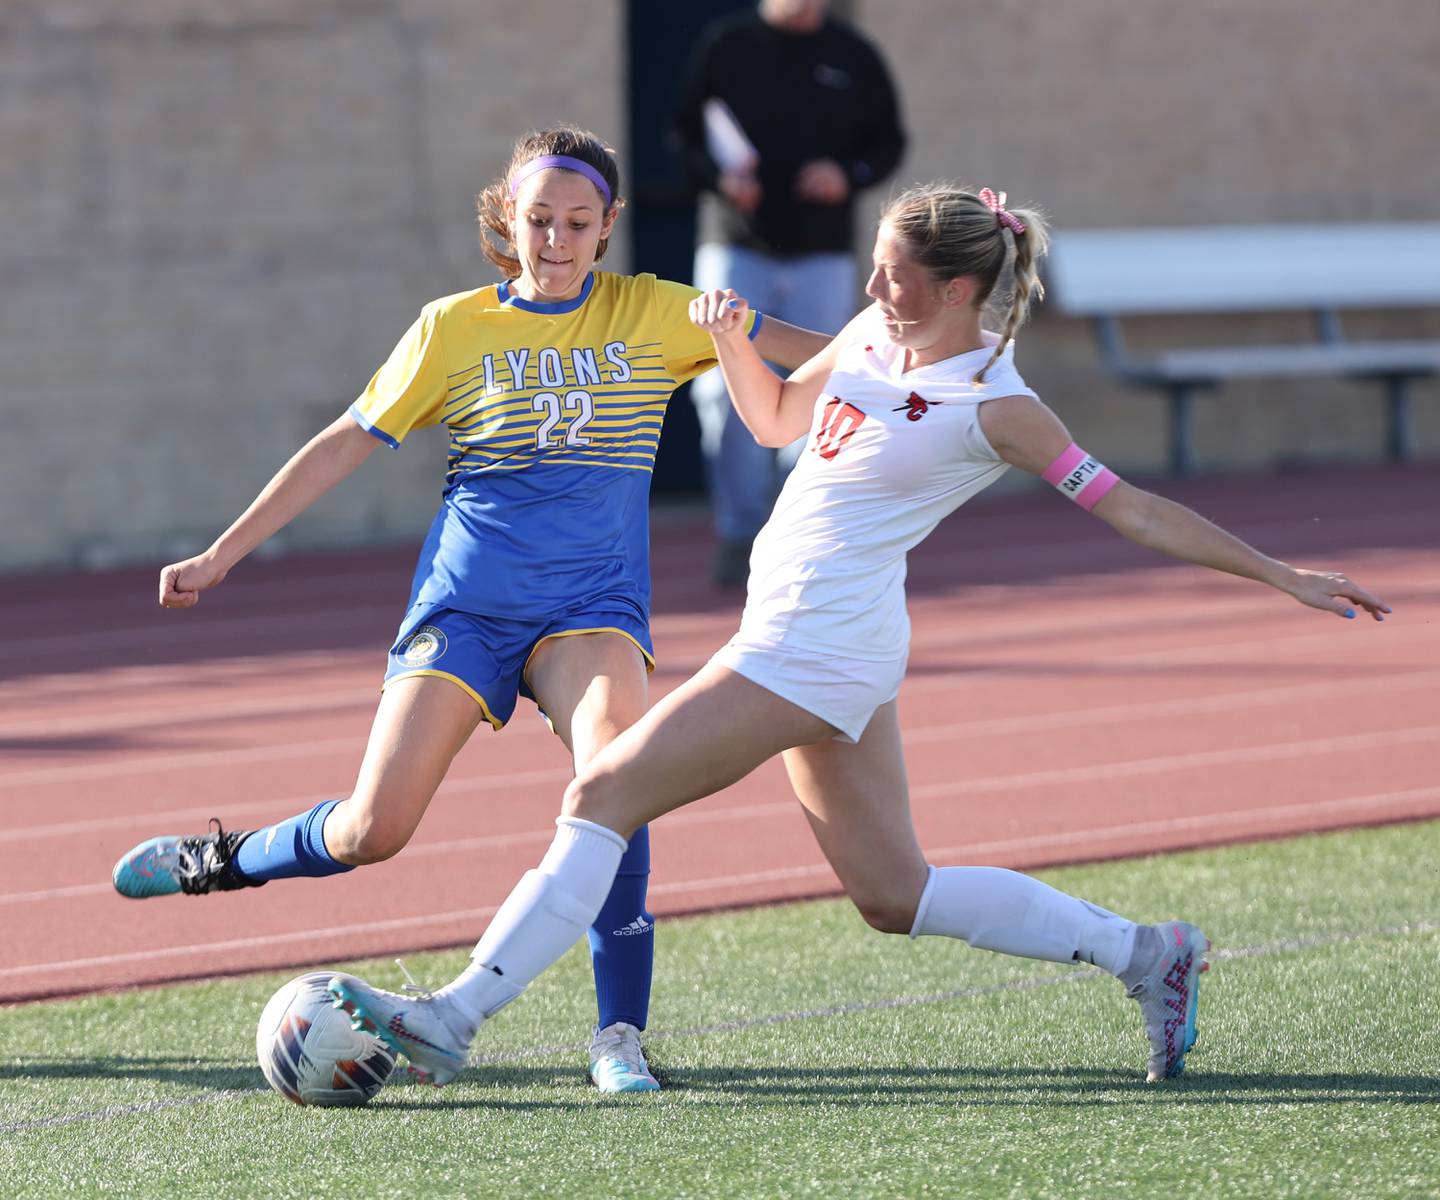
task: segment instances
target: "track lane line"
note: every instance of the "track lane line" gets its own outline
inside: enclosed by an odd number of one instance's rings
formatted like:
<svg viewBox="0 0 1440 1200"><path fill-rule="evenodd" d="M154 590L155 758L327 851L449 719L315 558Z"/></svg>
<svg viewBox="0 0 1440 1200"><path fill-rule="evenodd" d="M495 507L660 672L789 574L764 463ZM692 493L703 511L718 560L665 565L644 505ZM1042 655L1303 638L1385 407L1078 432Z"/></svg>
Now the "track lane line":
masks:
<svg viewBox="0 0 1440 1200"><path fill-rule="evenodd" d="M1045 851L1053 847L1074 848L1124 837L1155 837L1228 825L1240 819L1259 824L1283 818L1339 813L1359 813L1405 803L1440 801L1440 786L1260 809L1241 809L1203 815L1121 823L1084 830L940 847L923 847L929 860L962 856L974 859L1018 852ZM499 907L495 906L242 938L0 968L0 978L17 978L55 971L80 970L139 961L278 946L402 928L421 928L489 919ZM651 884L650 895L677 895L828 876L835 879L828 863L821 862L755 872ZM773 807L793 812L793 804Z"/></svg>
<svg viewBox="0 0 1440 1200"><path fill-rule="evenodd" d="M910 790L911 801L942 797L971 798L981 792L1004 792L1080 782L1104 781L1207 767L1386 748L1440 741L1440 724L1368 733L1155 757L914 786ZM182 814L135 814L36 827L0 830L0 843L38 841L54 837L68 837L107 828L123 828L141 821L200 819L214 806ZM523 844L554 836L544 831L521 831L468 839L416 843L402 852L412 857L456 854ZM484 790L569 781L568 767L498 776L488 775L445 781L437 791ZM773 804L695 814L676 813L665 818L671 827L701 820L748 819L763 812L792 811L793 803L789 800ZM68 897L104 894L106 885L94 884L20 893L0 894L0 904L37 902ZM252 804L227 806L229 812L284 807L273 801L257 801ZM328 797L293 801L297 808L315 804ZM1248 812L1279 811L1288 806L1263 806Z"/></svg>
<svg viewBox="0 0 1440 1200"><path fill-rule="evenodd" d="M195 761L234 763L283 757L303 757L313 750L331 750L365 745L364 736L287 746L267 746L219 751L194 750L115 763L96 763L0 772L0 785L15 787L28 784L64 782L187 765ZM1071 669L1083 669L1098 675L1117 674L1116 667L1181 663L1207 657L1217 648L1233 654L1246 655L1278 646L1303 653L1317 645L1331 645L1331 636L1308 635L1232 643L1220 648L1210 644L1185 650L1147 651L1072 664ZM913 676L905 681L901 696L937 690L960 691L1010 677L1012 670L982 667L939 675ZM1336 684L1324 682L1225 694L1242 702L1244 697L1285 694L1296 696L1334 692ZM1348 691L1417 686L1403 681L1428 676L1432 673L1408 671L1368 681L1349 681L1343 686ZM510 737L549 734L548 728L540 721L513 720L506 728ZM1418 642L1440 637L1439 627L1415 631ZM296 698L294 711L306 711L304 698ZM197 723L210 719L198 714ZM1297 663L1296 669L1310 665Z"/></svg>
<svg viewBox="0 0 1440 1200"><path fill-rule="evenodd" d="M1429 724L1404 728L1176 754L971 779L941 784L923 784L910 787L911 799L956 793L966 795L979 791L1011 790L1071 782L1114 779L1186 770L1199 766L1228 765L1410 745L1430 741L1440 742L1440 725ZM30 841L79 835L101 829L123 829L136 824L208 820L216 806L174 811L136 813L0 830L0 843ZM436 792L437 796L458 791L484 791L543 783L568 782L572 774L567 767L498 775L484 773L444 780ZM264 800L224 806L227 813L290 809L296 811L334 797L328 793L289 800ZM953 726L931 727L927 740L958 736L965 727L963 722Z"/></svg>

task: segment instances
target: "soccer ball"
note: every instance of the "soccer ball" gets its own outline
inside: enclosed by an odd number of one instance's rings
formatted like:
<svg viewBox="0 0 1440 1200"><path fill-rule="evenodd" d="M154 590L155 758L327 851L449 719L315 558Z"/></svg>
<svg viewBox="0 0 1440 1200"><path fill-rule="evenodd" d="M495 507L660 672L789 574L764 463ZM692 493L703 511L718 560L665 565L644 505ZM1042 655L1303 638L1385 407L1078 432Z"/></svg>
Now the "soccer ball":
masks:
<svg viewBox="0 0 1440 1200"><path fill-rule="evenodd" d="M256 1035L257 1057L265 1078L276 1091L299 1106L362 1106L376 1095L395 1067L395 1053L375 1035L352 1029L349 1015L333 1006L333 998L326 988L330 973L309 973L288 982L271 997L261 1014Z"/></svg>

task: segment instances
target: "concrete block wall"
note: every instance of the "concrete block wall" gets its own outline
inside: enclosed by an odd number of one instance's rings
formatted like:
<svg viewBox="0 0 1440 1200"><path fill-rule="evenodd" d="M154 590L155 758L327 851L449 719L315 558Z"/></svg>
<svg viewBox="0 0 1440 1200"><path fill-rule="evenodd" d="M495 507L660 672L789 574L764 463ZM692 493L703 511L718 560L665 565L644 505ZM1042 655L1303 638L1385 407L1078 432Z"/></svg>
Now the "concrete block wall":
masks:
<svg viewBox="0 0 1440 1200"><path fill-rule="evenodd" d="M1440 220L1440 155L1433 150L1440 97L1440 7L1403 0L1203 0L1181 5L1112 0L900 3L858 0L853 14L882 47L902 83L913 146L899 174L904 181L949 178L1008 191L1013 202L1039 204L1059 229L1233 223ZM1194 416L1196 455L1202 469L1253 471L1296 461L1375 461L1383 455L1385 412L1379 384L1317 381L1238 383L1197 401ZM1128 470L1163 471L1165 407L1155 394L1121 387L1100 367L1088 328L1042 310L1020 344L1020 368L1085 443ZM1155 320L1138 329L1139 345L1165 346L1313 336L1305 320L1279 317L1259 323ZM1440 311L1357 315L1346 322L1352 336L1440 337ZM1421 454L1440 457L1440 381L1414 387L1414 429Z"/></svg>
<svg viewBox="0 0 1440 1200"><path fill-rule="evenodd" d="M0 8L0 511L29 514L0 534L0 568L155 559L191 552L209 542L304 440L346 409L427 299L494 281L494 270L478 253L473 195L504 166L517 134L559 120L584 121L614 140L624 135L619 9L546 0L506 6L464 0L49 0ZM396 453L384 452L275 539L275 547L407 538L422 531L437 502L444 461L444 438L428 430ZM610 251L622 268L629 259L623 229Z"/></svg>
<svg viewBox="0 0 1440 1200"><path fill-rule="evenodd" d="M561 119L582 121L625 148L624 8L618 1L294 0L12 0L0 8L0 512L0 570L79 562L157 561L202 547L307 437L344 409L427 299L494 279L475 246L473 194L501 167L516 133ZM913 145L902 178L956 177L1047 206L1059 227L1299 220L1436 219L1440 179L1433 129L1440 95L1440 7L1411 0L1206 0L1180 6L1118 0L855 0L846 7L880 42L900 78ZM1328 382L1236 386L1197 406L1197 456L1209 469L1261 469L1292 458L1377 459L1384 430L1378 388ZM1119 387L1100 368L1086 328L1042 312L1022 344L1021 366L1082 439L1119 467L1158 471L1163 461L1163 406ZM277 539L278 547L413 538L437 502L444 441L432 432L381 455ZM1423 454L1440 455L1440 384L1416 389L1417 434ZM1380 332L1440 337L1440 314L1365 317ZM1156 322L1155 340L1230 336L1228 328ZM631 266L623 221L610 262Z"/></svg>

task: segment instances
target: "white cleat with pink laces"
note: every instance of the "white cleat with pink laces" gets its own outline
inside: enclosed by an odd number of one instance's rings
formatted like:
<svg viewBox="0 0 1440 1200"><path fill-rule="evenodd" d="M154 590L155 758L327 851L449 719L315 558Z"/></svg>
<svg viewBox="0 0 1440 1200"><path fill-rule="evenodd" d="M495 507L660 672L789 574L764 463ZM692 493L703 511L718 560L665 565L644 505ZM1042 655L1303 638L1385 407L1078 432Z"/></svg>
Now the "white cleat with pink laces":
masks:
<svg viewBox="0 0 1440 1200"><path fill-rule="evenodd" d="M1185 1056L1197 1040L1196 1024L1200 976L1210 967L1204 956L1210 947L1210 941L1197 927L1183 922L1165 922L1150 927L1161 939L1161 950L1140 981L1128 989L1127 995L1139 1002L1150 1047L1147 1082L1156 1082L1179 1075L1185 1068Z"/></svg>

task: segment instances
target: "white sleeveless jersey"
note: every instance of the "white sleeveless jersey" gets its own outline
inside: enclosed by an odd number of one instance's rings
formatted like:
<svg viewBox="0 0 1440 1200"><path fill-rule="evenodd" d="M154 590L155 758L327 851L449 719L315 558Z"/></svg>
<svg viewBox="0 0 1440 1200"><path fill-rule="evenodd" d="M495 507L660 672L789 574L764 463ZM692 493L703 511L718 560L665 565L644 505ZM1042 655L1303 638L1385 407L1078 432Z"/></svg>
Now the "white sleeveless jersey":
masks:
<svg viewBox="0 0 1440 1200"><path fill-rule="evenodd" d="M986 440L977 418L981 401L1008 395L1035 396L1014 368L1012 343L979 384L973 382L999 338L987 332L987 347L904 373L903 350L886 338L877 318L870 336L845 347L816 404L806 445L753 549L746 607L736 640L875 661L901 660L909 649L909 621L905 605L906 555L948 514L1009 469Z"/></svg>

